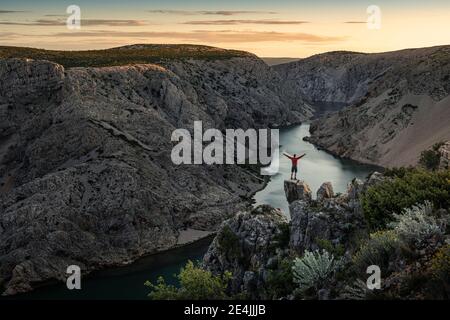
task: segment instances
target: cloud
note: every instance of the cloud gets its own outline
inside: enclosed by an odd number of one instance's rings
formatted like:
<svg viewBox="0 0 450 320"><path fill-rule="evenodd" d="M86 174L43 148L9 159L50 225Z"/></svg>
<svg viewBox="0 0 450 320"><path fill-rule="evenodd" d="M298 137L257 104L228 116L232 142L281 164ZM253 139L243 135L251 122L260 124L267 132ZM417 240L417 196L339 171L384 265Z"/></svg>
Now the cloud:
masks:
<svg viewBox="0 0 450 320"><path fill-rule="evenodd" d="M249 24L253 24L276 25L295 25L309 23L308 21L285 20L277 20L264 19L260 20L209 20L187 21L182 24L197 25L230 25Z"/></svg>
<svg viewBox="0 0 450 320"><path fill-rule="evenodd" d="M104 19L106 20L98 19L81 19L81 26L140 26L147 25L146 21L138 20L112 20ZM40 19L30 22L18 22L4 21L0 21L0 25L9 25L30 26L62 26L66 25L66 19Z"/></svg>
<svg viewBox="0 0 450 320"><path fill-rule="evenodd" d="M348 24L365 24L368 22L366 21L346 21L343 23Z"/></svg>
<svg viewBox="0 0 450 320"><path fill-rule="evenodd" d="M10 10L0 10L0 14L15 13L23 13L28 11L24 11Z"/></svg>
<svg viewBox="0 0 450 320"><path fill-rule="evenodd" d="M299 41L311 43L322 43L342 41L347 37L324 36L305 33L262 32L258 31L243 31L221 30L217 31L201 30L196 30L189 32L148 32L144 31L140 32L114 31L101 30L103 31L94 31L72 32L60 33L54 34L54 36L61 37L102 37L100 38L114 37L152 39L173 39L179 41L205 42L212 43L238 43L261 42L266 42L273 41L277 42L284 41Z"/></svg>
<svg viewBox="0 0 450 320"><path fill-rule="evenodd" d="M5 40L10 40L17 37L18 35L18 34L10 32L0 32L0 39Z"/></svg>
<svg viewBox="0 0 450 320"><path fill-rule="evenodd" d="M277 12L267 11L247 11L243 10L239 11L228 10L208 11L200 11L178 10L148 10L148 12L153 13L164 14L187 15L213 15L230 16L242 14L277 14Z"/></svg>

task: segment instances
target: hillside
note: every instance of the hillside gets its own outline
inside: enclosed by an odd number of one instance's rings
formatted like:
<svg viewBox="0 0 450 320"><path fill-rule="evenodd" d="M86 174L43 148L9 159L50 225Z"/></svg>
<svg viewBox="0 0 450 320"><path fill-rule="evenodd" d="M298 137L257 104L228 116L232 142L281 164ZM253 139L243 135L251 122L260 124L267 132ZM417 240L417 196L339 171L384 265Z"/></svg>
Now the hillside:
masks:
<svg viewBox="0 0 450 320"><path fill-rule="evenodd" d="M346 109L314 122L311 127L312 134L310 141L338 155L369 163L385 166L413 165L417 163L420 152L437 142L450 139L450 62L450 46L434 47L373 54L346 52L333 52L317 55L291 63L275 66L274 68L284 80L283 91L287 97L303 96L306 101L338 102L350 105Z"/></svg>
<svg viewBox="0 0 450 320"><path fill-rule="evenodd" d="M235 50L227 50L219 48L206 46L182 44L167 45L159 44L138 44L102 50L70 51L59 51L20 47L14 47L0 46L0 59L17 58L25 58L37 60L48 60L60 64L66 68L79 67L95 67L118 66L133 64L140 64L155 63L167 60L179 60L194 59L215 60L228 59L236 57L248 57L253 56L249 53Z"/></svg>
<svg viewBox="0 0 450 320"><path fill-rule="evenodd" d="M84 64L106 64L112 61L77 61L73 53L61 54L69 68L54 62L17 58L0 59L0 286L8 295L28 291L51 280L65 278L65 266L75 263L87 271L130 263L143 255L172 248L186 241L186 234L192 234L192 230L215 231L222 221L248 205L250 196L264 183L252 170L238 166L211 166L173 165L170 156L173 144L170 139L173 130L179 128L192 129L194 120L203 120L203 128L256 128L286 125L306 119L306 113L299 101L294 107L286 104L278 92L280 77L257 57L247 54L236 57L234 52L202 48L205 59L194 58L199 51L190 52L186 46L182 55L170 51L171 55L190 59L167 59L157 64L139 64L105 67L78 67ZM111 50L122 53L125 60L135 50L126 47ZM221 53L226 59L213 58L203 50ZM109 55L101 58L114 59Z"/></svg>

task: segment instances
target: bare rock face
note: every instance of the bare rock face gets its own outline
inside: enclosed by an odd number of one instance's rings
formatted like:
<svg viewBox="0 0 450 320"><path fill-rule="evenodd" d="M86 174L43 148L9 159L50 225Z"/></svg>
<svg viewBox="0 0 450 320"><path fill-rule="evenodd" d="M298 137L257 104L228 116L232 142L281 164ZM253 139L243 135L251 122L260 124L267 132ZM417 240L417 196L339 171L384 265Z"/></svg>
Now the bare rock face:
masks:
<svg viewBox="0 0 450 320"><path fill-rule="evenodd" d="M333 188L331 182L324 182L320 187L317 192L317 201L322 201L325 199L329 199L334 197L334 196Z"/></svg>
<svg viewBox="0 0 450 320"><path fill-rule="evenodd" d="M290 203L296 200L300 200L309 201L312 199L312 193L310 188L308 184L303 181L299 180L285 180L284 183L284 189L288 202Z"/></svg>
<svg viewBox="0 0 450 320"><path fill-rule="evenodd" d="M260 298L270 298L270 292L266 292L265 284L268 275L268 271L274 263L282 257L283 253L274 249L286 246L288 239L288 222L280 210L263 204L249 212L241 212L234 217L224 222L221 227L203 259L203 264L206 269L218 274L228 271L232 272L233 276L231 286L233 293L245 292L255 299Z"/></svg>
<svg viewBox="0 0 450 320"><path fill-rule="evenodd" d="M450 140L450 127L447 122L450 117L450 45L373 54L349 52L333 52L317 55L294 62L274 67L285 80L284 85L290 91L299 92L311 101L340 102L349 105L345 109L313 122L311 126L311 135L309 141L337 155L354 159L362 162L380 165L386 167L416 165L421 151L429 149L435 142Z"/></svg>
<svg viewBox="0 0 450 320"><path fill-rule="evenodd" d="M439 169L444 170L449 169L450 167L450 141L447 141L446 143L439 148L440 158L440 160Z"/></svg>
<svg viewBox="0 0 450 320"><path fill-rule="evenodd" d="M31 103L35 100L41 98L51 99L55 92L60 89L64 80L64 68L58 64L45 61L37 61L29 59L11 59L0 62L0 79L3 79L0 83L0 95L3 103L10 103L11 106L19 102L22 104L27 104Z"/></svg>
<svg viewBox="0 0 450 320"><path fill-rule="evenodd" d="M200 61L193 59L183 62L166 61L164 65L139 65L97 68L65 68L52 62L17 59L0 60L0 286L10 295L30 290L35 286L53 279L63 280L68 265L75 264L80 266L84 275L96 269L130 263L144 255L168 249L177 245L180 231L187 229L215 231L222 221L247 207L249 197L262 186L263 181L246 169L236 166L216 166L174 165L169 157L172 149L171 132L178 127L192 130L194 120L202 120L204 128L256 128L285 124L288 118L298 122L302 114L289 114L291 108L279 97L275 84L280 78L256 57Z"/></svg>
<svg viewBox="0 0 450 320"><path fill-rule="evenodd" d="M348 183L347 187L347 191L346 198L348 202L348 206L356 212L358 212L362 214L362 209L360 201L360 197L362 193L364 190L365 186L364 182L359 179L355 178L350 182Z"/></svg>
<svg viewBox="0 0 450 320"><path fill-rule="evenodd" d="M300 254L305 250L315 250L320 248L321 242L326 241L334 245L340 245L346 250L350 249L352 242L351 240L354 234L359 232L366 227L363 216L360 199L361 194L371 186L384 181L384 177L379 172L374 172L363 182L358 179L354 179L349 183L347 193L337 196L328 197L328 194L332 194L332 188L331 183L326 182L319 188L317 200L302 199L291 202L289 206L291 219L290 224L290 248Z"/></svg>

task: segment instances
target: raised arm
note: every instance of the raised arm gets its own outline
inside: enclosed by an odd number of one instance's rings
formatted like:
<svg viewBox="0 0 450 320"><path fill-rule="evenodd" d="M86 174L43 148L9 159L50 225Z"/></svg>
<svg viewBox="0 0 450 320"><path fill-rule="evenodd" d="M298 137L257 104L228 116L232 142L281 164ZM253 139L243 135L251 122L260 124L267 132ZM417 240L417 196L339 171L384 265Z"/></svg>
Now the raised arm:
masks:
<svg viewBox="0 0 450 320"><path fill-rule="evenodd" d="M285 152L283 152L283 155L290 159L294 158Z"/></svg>
<svg viewBox="0 0 450 320"><path fill-rule="evenodd" d="M305 152L303 155L297 157L297 159L299 159L303 158L306 154Z"/></svg>

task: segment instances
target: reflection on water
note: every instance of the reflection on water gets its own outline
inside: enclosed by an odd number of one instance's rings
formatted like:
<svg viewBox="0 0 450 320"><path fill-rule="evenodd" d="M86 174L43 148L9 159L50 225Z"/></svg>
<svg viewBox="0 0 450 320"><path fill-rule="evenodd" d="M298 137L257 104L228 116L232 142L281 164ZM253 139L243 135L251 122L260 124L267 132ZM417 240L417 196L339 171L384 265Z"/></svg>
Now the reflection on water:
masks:
<svg viewBox="0 0 450 320"><path fill-rule="evenodd" d="M279 208L289 217L288 204L285 197L284 188L284 180L289 179L290 175L291 163L289 159L281 155L283 151L293 154L301 154L306 153L306 156L299 160L298 167L297 179L304 180L311 188L314 197L317 190L323 182L329 181L332 182L335 193L339 192L344 193L347 188L347 183L356 177L360 179L364 179L372 172L380 168L369 165L360 164L351 160L338 158L324 151L318 149L312 144L303 140L303 137L309 136L309 124L304 124L280 130L280 167L279 172L272 177L266 188L258 192L254 197L256 205L265 204L269 204L274 207Z"/></svg>

